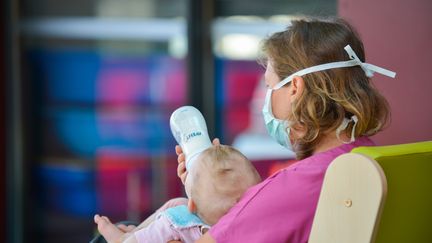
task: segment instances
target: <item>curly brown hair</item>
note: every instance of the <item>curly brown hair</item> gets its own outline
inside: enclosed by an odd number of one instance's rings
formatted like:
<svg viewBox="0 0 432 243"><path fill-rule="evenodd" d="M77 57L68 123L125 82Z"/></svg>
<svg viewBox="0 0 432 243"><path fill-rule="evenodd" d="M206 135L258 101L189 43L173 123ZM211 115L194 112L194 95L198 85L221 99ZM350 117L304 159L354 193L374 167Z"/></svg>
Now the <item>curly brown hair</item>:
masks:
<svg viewBox="0 0 432 243"><path fill-rule="evenodd" d="M308 74L303 76L305 83L305 88L299 99L292 103L292 113L288 118L292 124L306 128L306 134L295 141L294 149L298 158L302 159L311 155L319 142L325 135L336 130L344 118L349 118L354 115L358 117L358 121L355 131L355 137L374 134L383 128L388 123L390 116L389 106L385 98L379 93L359 66L345 68L337 68ZM284 31L275 33L265 40L263 47L264 52L271 61L274 69L280 80L302 69L321 64L332 62L350 60L343 47L349 44L363 63L365 61L365 57L363 44L358 35L350 24L340 18L324 19L314 19L310 18L295 21ZM350 135L353 126L351 122L345 131Z"/></svg>

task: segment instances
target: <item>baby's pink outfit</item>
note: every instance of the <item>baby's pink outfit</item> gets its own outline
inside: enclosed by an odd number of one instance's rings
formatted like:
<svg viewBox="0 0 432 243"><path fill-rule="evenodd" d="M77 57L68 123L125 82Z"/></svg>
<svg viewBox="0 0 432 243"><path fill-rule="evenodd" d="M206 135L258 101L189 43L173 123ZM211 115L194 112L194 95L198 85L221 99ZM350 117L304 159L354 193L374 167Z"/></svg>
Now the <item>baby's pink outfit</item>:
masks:
<svg viewBox="0 0 432 243"><path fill-rule="evenodd" d="M190 213L188 209L185 205L175 206L159 213L154 222L152 222L149 226L134 233L136 238L139 243L165 243L172 240L179 240L184 243L193 243L202 236L202 229L208 228L210 227L203 222L194 214Z"/></svg>
<svg viewBox="0 0 432 243"><path fill-rule="evenodd" d="M209 233L217 242L224 243L254 243L280 243L284 242L297 243L306 243L308 239L322 184L325 172L330 163L337 157L342 154L349 152L355 147L360 146L373 146L373 142L366 137L362 137L350 144L346 144L330 150L316 154L300 161L276 173L261 183L249 189L238 203L210 229Z"/></svg>

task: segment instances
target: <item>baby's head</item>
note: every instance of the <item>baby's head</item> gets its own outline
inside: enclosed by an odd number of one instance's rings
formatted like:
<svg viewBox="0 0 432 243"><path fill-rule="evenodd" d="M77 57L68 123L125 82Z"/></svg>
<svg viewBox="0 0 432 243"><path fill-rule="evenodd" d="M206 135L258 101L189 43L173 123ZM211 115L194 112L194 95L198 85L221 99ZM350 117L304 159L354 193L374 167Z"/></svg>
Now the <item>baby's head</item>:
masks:
<svg viewBox="0 0 432 243"><path fill-rule="evenodd" d="M213 225L233 206L237 203L245 191L250 187L258 183L261 179L255 168L247 158L234 148L224 145L216 145L207 149L200 154L192 168L188 172L185 185L189 197L189 210L197 213L206 224Z"/></svg>

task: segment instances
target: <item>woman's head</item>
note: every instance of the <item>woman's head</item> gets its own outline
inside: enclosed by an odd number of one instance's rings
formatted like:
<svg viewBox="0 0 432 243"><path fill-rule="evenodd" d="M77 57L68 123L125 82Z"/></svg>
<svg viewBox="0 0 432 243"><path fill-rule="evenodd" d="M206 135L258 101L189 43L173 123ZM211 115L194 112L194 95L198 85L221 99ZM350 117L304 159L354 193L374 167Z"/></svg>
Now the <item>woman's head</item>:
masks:
<svg viewBox="0 0 432 243"><path fill-rule="evenodd" d="M281 119L289 121L294 141L294 149L299 159L312 155L317 144L330 133L334 133L345 118L357 117L358 121L354 132L355 137L366 135L372 135L381 129L388 119L389 115L388 105L386 101L371 84L370 80L360 66L336 68L307 74L300 77L294 77L292 82L279 89L272 92L271 105L275 117ZM286 31L275 33L264 42L264 51L268 60L265 77L267 85L272 86L294 73L305 68L327 63L350 60L344 47L349 44L363 63L365 58L363 45L358 35L348 23L340 19L322 20L312 19L292 21L292 24ZM350 135L354 125L352 121L344 132Z"/></svg>
<svg viewBox="0 0 432 243"><path fill-rule="evenodd" d="M191 203L193 201L195 210L198 214L207 224L212 225L216 223L240 198L247 189L253 185L257 184L261 179L255 168L248 159L238 151L230 146L220 145L216 145L207 149L197 158L197 162L189 173L187 180L190 188Z"/></svg>

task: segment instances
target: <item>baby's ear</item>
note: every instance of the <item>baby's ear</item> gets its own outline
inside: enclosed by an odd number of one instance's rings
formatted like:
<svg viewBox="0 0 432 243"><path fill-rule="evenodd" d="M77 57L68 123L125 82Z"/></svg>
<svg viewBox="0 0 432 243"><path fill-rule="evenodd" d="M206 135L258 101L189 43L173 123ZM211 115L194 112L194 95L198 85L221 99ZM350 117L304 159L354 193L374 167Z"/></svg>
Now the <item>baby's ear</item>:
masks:
<svg viewBox="0 0 432 243"><path fill-rule="evenodd" d="M188 203L188 210L192 213L196 213L196 206L193 200L189 198Z"/></svg>

